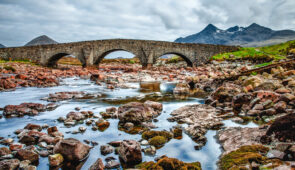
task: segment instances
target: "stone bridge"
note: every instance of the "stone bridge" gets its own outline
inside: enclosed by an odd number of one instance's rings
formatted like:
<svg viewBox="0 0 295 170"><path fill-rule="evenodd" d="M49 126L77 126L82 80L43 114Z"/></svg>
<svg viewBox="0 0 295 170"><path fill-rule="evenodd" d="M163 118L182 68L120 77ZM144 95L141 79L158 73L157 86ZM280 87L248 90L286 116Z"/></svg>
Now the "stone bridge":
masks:
<svg viewBox="0 0 295 170"><path fill-rule="evenodd" d="M151 66L155 63L157 59L166 54L175 54L180 56L187 62L188 66L196 66L209 60L211 56L220 53L234 51L238 49L238 47L232 46L215 45L203 44L181 43L158 41L140 40L118 39L112 39L108 40L103 40L89 41L44 45L6 48L0 48L0 57L4 59L19 60L29 59L30 61L38 63L44 66L55 67L59 59L65 56L70 55L76 56L81 62L83 66L99 65L103 58L108 54L115 51L122 50L132 53L138 57L143 67Z"/></svg>

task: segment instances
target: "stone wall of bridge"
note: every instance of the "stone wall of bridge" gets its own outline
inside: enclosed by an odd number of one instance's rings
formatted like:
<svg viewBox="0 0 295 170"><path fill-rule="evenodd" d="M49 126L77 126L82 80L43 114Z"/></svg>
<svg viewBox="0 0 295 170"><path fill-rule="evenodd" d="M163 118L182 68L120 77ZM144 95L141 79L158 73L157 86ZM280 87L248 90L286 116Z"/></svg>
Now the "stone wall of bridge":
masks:
<svg viewBox="0 0 295 170"><path fill-rule="evenodd" d="M104 40L88 41L56 44L32 46L5 48L0 48L0 57L5 59L20 60L27 59L45 66L55 67L59 59L67 55L72 55L77 57L81 62L85 66L98 65L106 55L112 52L120 50L128 51L138 57L141 63L145 67L156 62L157 59L166 54L175 54L180 56L185 59L189 66L195 66L207 62L210 58L212 56L219 53L234 51L238 50L238 47L234 46L212 45L206 44L179 43L160 41L139 40L117 39L112 39L110 40Z"/></svg>

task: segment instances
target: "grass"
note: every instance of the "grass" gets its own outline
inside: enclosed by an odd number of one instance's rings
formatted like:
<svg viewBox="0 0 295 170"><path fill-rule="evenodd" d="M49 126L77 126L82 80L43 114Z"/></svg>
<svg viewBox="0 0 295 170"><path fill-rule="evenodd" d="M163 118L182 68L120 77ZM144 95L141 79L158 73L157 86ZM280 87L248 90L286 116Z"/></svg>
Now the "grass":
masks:
<svg viewBox="0 0 295 170"><path fill-rule="evenodd" d="M0 63L6 63L10 62L19 63L33 63L29 60L6 60L0 59Z"/></svg>
<svg viewBox="0 0 295 170"><path fill-rule="evenodd" d="M211 59L220 61L227 60L245 59L260 60L264 60L268 61L285 59L287 54L294 52L295 44L295 40L291 41L279 44L270 46L260 47L255 48L253 47L243 47L238 51L226 53L218 54L212 57ZM268 63L264 63L262 66L269 64L269 61Z"/></svg>
<svg viewBox="0 0 295 170"><path fill-rule="evenodd" d="M265 63L259 64L254 66L254 68L257 68L267 66L273 63L271 62L267 62Z"/></svg>

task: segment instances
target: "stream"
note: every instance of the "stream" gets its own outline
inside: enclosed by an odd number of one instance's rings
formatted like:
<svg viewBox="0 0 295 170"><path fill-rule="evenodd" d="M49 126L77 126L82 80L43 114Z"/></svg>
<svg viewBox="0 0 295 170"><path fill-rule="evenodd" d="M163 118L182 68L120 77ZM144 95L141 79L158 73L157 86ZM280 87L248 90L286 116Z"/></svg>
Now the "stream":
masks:
<svg viewBox="0 0 295 170"><path fill-rule="evenodd" d="M58 102L59 106L56 110L43 112L36 116L27 116L20 118L4 118L0 119L0 137L13 137L17 142L17 137L13 132L17 129L22 129L29 123L39 124L42 125L46 123L50 126L57 126L59 130L63 133L65 138L73 137L82 141L85 139L98 142L100 144L92 149L87 160L81 164L83 170L87 169L99 158L105 159L107 157L112 156L118 158L114 153L104 156L100 152L100 146L112 141L128 139L140 140L142 135L132 135L118 130L118 119L107 119L110 123L110 127L103 132L91 130L91 126L88 126L84 123L68 128L56 120L58 117L65 116L76 107L80 107L82 111L93 111L95 115L99 115L99 112L103 111L107 108L113 106L117 107L121 105L109 104L101 100L92 99L86 100L74 100ZM0 92L0 107L11 104L15 105L26 102L30 102L47 104L48 102L40 99L48 96L49 93L68 91L83 91L91 93L104 93L104 98L111 99L131 97L147 94L148 92L141 90L139 83L130 83L127 85L134 87L130 89L113 89L115 90L106 89L105 86L99 86L88 80L77 78L67 78L62 80L60 86L55 87L43 88L30 87L28 88L20 88L10 92ZM143 161L153 161L155 157L163 155L176 158L185 162L193 162L198 161L201 163L202 169L206 170L217 169L217 162L222 152L221 148L215 137L217 131L213 130L209 130L206 135L207 139L206 145L199 150L195 150L194 147L196 144L189 136L183 133L183 139L172 139L163 147L157 150L156 156L148 156L143 153ZM177 100L160 102L163 104L163 111L159 117L157 117L158 121L153 123L159 128L153 130L168 130L178 123L166 121L172 111L188 104L203 104L204 100L197 98L190 97L185 100ZM153 90L163 93L171 93L176 84L171 83L163 83ZM257 127L253 122L246 125L241 125L229 120L224 120L225 126ZM38 169L49 169L48 157L44 158L40 157L39 162ZM79 126L84 126L88 129L84 133L72 134L67 132L77 130Z"/></svg>

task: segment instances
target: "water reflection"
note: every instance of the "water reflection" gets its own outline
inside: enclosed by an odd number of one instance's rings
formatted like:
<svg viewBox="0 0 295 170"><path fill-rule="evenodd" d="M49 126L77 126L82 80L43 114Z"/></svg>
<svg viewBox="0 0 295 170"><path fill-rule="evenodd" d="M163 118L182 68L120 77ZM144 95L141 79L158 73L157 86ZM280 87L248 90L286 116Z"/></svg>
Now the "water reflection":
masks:
<svg viewBox="0 0 295 170"><path fill-rule="evenodd" d="M100 111L105 111L106 107L115 106L117 107L121 104L110 104L100 100L80 100L78 101L67 101L59 102L60 106L55 110L45 112L33 117L26 116L22 118L0 119L0 136L5 137L12 135L17 142L17 138L12 133L17 129L23 128L27 123L33 123L42 125L46 123L50 126L57 126L60 131L65 135L65 138L73 137L82 141L86 139L91 141L95 141L102 145L112 141L128 139L140 140L142 136L129 134L118 130L118 120L114 119L109 119L110 127L103 132L96 131L92 131L90 126L83 124L68 128L61 123L57 122L56 119L61 116L65 116L76 107L80 107L82 111L93 111L95 115L99 115ZM46 88L21 88L11 92L4 92L0 93L0 107L10 104L18 104L26 102L48 103L40 99L45 97L50 93L65 91L72 91L99 92L106 94L108 99L115 99L119 98L124 99L127 97L131 98L136 96L145 95L141 89L147 89L154 92L155 91L164 95L168 93L172 93L175 83L138 83L133 83L127 84L137 89L122 89L108 90L102 86L98 86L88 80L69 78L62 81L61 86ZM208 140L206 145L200 150L194 150L195 143L184 133L182 140L173 139L160 149L159 149L154 157L148 156L143 156L143 161L152 161L156 156L160 156L165 154L170 157L174 157L186 162L191 162L200 161L203 169L217 169L216 162L221 152L220 146L215 139L216 131L209 131L206 135ZM153 123L158 127L154 130L168 130L177 124L176 122L168 122L167 119L172 111L187 104L193 104L202 103L205 101L195 98L189 98L185 97L180 100L175 99L167 101L163 100L163 111L161 115L157 117L158 121ZM90 152L88 159L84 162L78 165L73 166L66 163L61 169L87 169L99 158L105 159L107 157L112 156L118 159L118 156L113 153L106 156L100 155L99 146L95 146ZM38 169L49 169L47 158L40 158ZM83 126L87 128L86 132L77 134L65 133L78 130L79 126ZM226 126L231 126L235 125L233 122L225 121ZM248 126L252 126L251 122Z"/></svg>

